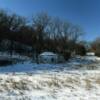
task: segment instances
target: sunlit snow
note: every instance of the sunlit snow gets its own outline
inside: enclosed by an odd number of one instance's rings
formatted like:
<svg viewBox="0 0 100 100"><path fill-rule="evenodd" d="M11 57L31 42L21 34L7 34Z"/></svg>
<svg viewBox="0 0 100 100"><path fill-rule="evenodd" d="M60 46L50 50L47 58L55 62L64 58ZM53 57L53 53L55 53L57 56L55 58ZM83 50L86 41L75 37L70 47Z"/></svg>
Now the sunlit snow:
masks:
<svg viewBox="0 0 100 100"><path fill-rule="evenodd" d="M28 60L22 63L11 65L4 67L0 67L0 100L100 100L100 58L96 57L90 59L89 57L85 57L83 58L74 58L63 64L40 64L32 63L32 61Z"/></svg>

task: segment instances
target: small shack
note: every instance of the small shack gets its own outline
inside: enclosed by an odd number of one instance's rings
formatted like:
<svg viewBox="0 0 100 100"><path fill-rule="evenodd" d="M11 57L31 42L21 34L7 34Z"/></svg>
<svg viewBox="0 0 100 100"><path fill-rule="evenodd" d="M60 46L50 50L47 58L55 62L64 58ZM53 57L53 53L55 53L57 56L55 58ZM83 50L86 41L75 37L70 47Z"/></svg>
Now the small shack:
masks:
<svg viewBox="0 0 100 100"><path fill-rule="evenodd" d="M52 52L44 52L40 54L39 57L39 63L58 63L58 54L56 54Z"/></svg>

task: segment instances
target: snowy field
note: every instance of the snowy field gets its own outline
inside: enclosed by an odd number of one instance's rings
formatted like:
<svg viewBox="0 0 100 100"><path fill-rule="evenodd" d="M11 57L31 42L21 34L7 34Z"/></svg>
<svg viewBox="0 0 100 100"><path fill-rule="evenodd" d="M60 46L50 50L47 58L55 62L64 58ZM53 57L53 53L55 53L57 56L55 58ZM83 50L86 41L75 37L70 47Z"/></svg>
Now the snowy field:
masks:
<svg viewBox="0 0 100 100"><path fill-rule="evenodd" d="M69 71L65 73L64 73L46 74L48 73L36 74L29 74L19 75L7 74L9 75L4 74L0 75L0 100L100 100L100 72L98 71L89 72L91 71L84 72L74 71Z"/></svg>
<svg viewBox="0 0 100 100"><path fill-rule="evenodd" d="M25 62L7 66L5 68L4 66L0 67L0 100L100 100L100 58L96 57L85 57L81 58L74 58L63 64L40 64L32 63L32 61L25 61Z"/></svg>

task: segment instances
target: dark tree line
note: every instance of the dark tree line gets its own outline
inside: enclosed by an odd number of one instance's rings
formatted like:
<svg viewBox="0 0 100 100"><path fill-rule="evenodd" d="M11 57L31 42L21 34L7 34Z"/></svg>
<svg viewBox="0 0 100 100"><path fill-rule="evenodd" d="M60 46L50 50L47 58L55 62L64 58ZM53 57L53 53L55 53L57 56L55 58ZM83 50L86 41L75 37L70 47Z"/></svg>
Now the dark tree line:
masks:
<svg viewBox="0 0 100 100"><path fill-rule="evenodd" d="M72 24L73 23L71 23L64 21L60 20L62 19L52 17L50 16L46 13L40 13L34 16L33 17L31 21L31 25L24 17L19 16L15 14L10 14L3 10L0 10L0 42L5 39L6 39L10 40L10 44L9 48L11 55L14 48L14 42L17 41L17 42L31 46L32 46L33 50L36 55L35 54L36 58L40 52L41 53L43 51L51 51L56 52L65 56L66 57L72 52L76 50L76 47L78 43L79 38L84 34L84 33L80 27Z"/></svg>
<svg viewBox="0 0 100 100"><path fill-rule="evenodd" d="M100 37L97 38L93 41L91 45L92 45L92 51L95 52L95 55L100 57Z"/></svg>

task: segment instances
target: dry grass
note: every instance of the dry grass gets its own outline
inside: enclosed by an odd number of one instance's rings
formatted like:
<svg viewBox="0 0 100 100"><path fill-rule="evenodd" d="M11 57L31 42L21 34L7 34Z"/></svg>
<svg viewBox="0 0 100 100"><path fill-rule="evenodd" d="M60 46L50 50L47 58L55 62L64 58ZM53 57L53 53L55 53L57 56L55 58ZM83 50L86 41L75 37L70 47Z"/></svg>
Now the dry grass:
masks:
<svg viewBox="0 0 100 100"><path fill-rule="evenodd" d="M84 79L85 85L85 89L87 90L91 90L93 87L90 80L88 79Z"/></svg>
<svg viewBox="0 0 100 100"><path fill-rule="evenodd" d="M41 95L41 90L42 91L45 93L42 96L40 95L38 96L41 97L44 96L44 99L42 100L46 100L45 95L46 93L46 97L50 97L49 96L57 100L59 98L57 97L59 93L62 94L64 90L65 92L65 93L61 95L64 96L72 96L72 95L77 97L77 96L85 94L83 93L78 94L78 92L82 90L79 89L81 89L91 93L91 90L98 89L98 85L94 85L97 84L99 84L100 86L100 76L99 76L100 74L93 73L87 74L89 73L83 73L81 74L77 73L73 72L75 73L70 74L72 73L67 74L69 73L64 74L52 75L42 75L44 76L37 75L21 77L19 76L13 77L13 76L8 78L7 76L6 78L6 75L4 80L2 76L2 80L0 77L1 82L0 80L0 89L3 91L0 91L0 95L3 92L10 93L10 92L14 94L15 95L21 96L21 99L17 99L20 100L32 100L29 98L24 96L27 95L34 95L34 93L39 91L39 92ZM69 89L68 90L68 91L65 90ZM32 92L32 94L29 93ZM37 92L36 95L38 95ZM79 99L82 100L82 99L83 98ZM4 99L2 99L0 98L2 100ZM4 100L6 100L5 98ZM13 100L12 98L11 100Z"/></svg>
<svg viewBox="0 0 100 100"><path fill-rule="evenodd" d="M100 85L100 77L99 77L95 80L96 84Z"/></svg>
<svg viewBox="0 0 100 100"><path fill-rule="evenodd" d="M20 97L16 97L16 99L13 98L15 97L0 97L0 100L31 100L30 97L26 96L22 96Z"/></svg>

